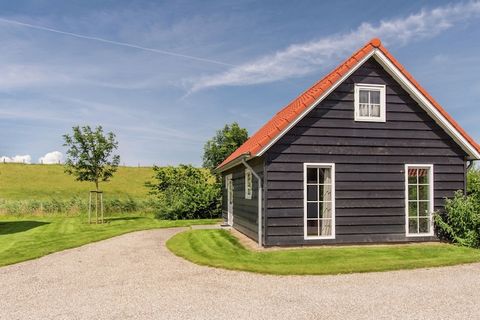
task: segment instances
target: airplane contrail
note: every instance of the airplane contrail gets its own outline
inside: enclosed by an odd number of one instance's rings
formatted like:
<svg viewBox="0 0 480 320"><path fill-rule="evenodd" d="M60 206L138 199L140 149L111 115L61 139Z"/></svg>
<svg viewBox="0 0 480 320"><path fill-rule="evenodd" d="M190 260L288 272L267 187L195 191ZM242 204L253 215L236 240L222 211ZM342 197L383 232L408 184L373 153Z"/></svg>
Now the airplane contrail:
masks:
<svg viewBox="0 0 480 320"><path fill-rule="evenodd" d="M39 30L51 32L59 34L66 35L78 38L96 41L121 46L128 47L151 52L182 58L204 62L231 67L235 65L215 60L182 54L174 52L152 48L142 46L129 43L110 40L98 37L91 36L74 33L51 28L22 22L3 18L0 18L0 22L3 22L16 25Z"/></svg>

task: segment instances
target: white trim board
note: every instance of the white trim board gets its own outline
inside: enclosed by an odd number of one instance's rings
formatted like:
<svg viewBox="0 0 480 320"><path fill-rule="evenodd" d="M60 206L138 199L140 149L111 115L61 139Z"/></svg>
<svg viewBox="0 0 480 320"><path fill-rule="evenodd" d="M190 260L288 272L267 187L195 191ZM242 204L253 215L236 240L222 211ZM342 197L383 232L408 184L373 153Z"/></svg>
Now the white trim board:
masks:
<svg viewBox="0 0 480 320"><path fill-rule="evenodd" d="M433 105L401 72L379 49L374 49L362 59L341 78L326 91L315 101L307 108L281 132L254 156L261 156L273 145L291 129L342 83L372 56L381 64L384 68L412 97L435 121L438 124L454 139L471 158L469 160L480 160L480 154L462 135Z"/></svg>
<svg viewBox="0 0 480 320"><path fill-rule="evenodd" d="M376 49L374 57L384 68L412 97L452 138L462 147L462 149L474 159L480 159L480 154L463 136L440 112L401 72L380 50Z"/></svg>

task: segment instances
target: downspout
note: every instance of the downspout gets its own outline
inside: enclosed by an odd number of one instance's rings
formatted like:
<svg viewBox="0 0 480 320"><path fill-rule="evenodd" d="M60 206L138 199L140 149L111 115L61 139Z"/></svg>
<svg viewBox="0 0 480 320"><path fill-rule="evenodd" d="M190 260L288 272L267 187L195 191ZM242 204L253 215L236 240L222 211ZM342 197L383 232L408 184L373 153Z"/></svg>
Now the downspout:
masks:
<svg viewBox="0 0 480 320"><path fill-rule="evenodd" d="M262 207L263 203L262 198L263 194L262 181L261 177L256 173L246 161L242 157L242 162L246 168L250 170L255 178L257 179L258 187L258 243L259 247L262 247Z"/></svg>
<svg viewBox="0 0 480 320"><path fill-rule="evenodd" d="M466 170L467 168L467 172L474 164L474 161L473 160L469 160L471 161L468 161L468 164Z"/></svg>

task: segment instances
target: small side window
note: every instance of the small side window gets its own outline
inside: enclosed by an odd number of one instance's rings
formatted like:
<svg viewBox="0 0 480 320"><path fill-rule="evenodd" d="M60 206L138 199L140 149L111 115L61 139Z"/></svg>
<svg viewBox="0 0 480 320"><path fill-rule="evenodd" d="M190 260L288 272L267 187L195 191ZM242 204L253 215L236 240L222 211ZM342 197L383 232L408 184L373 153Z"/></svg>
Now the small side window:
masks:
<svg viewBox="0 0 480 320"><path fill-rule="evenodd" d="M246 169L245 172L245 199L252 199L253 188L252 187L252 172L248 169Z"/></svg>
<svg viewBox="0 0 480 320"><path fill-rule="evenodd" d="M355 121L378 122L386 122L386 115L385 96L386 94L385 85L365 84L355 84L354 100L355 112Z"/></svg>

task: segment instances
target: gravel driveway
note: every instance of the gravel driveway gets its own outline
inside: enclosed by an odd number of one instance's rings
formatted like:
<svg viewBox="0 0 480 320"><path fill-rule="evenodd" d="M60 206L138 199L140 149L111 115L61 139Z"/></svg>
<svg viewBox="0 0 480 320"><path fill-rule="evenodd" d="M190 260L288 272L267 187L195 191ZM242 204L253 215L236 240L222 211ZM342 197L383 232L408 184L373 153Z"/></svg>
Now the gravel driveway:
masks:
<svg viewBox="0 0 480 320"><path fill-rule="evenodd" d="M408 271L330 276L269 276L215 269L195 265L171 254L164 245L165 241L182 229L161 229L133 233L77 248L57 253L35 260L0 268L0 319L7 319L266 319L393 319L397 318L422 319L467 319L480 318L480 264Z"/></svg>

